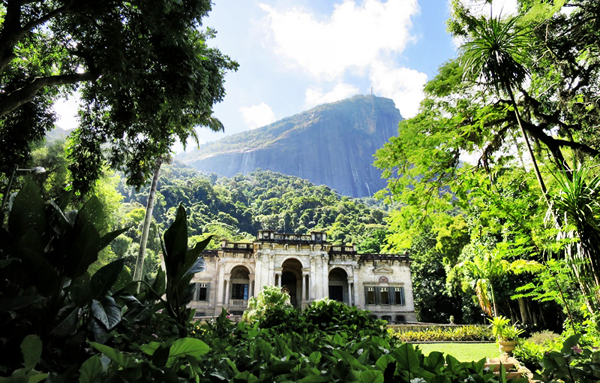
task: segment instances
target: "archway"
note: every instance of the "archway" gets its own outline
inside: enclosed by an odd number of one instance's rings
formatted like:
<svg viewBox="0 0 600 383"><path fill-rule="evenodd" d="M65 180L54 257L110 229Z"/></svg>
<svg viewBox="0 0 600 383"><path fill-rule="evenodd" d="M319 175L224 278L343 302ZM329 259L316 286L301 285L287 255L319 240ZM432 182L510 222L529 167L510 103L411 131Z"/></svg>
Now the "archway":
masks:
<svg viewBox="0 0 600 383"><path fill-rule="evenodd" d="M250 293L250 289L249 270L244 266L236 266L231 270L230 277L231 288L230 297L232 301L232 305L237 306L245 306L249 298Z"/></svg>
<svg viewBox="0 0 600 383"><path fill-rule="evenodd" d="M288 259L282 263L281 287L288 290L290 297L290 303L297 308L301 307L302 301L302 290L303 286L301 282L302 274L302 264L296 259Z"/></svg>
<svg viewBox="0 0 600 383"><path fill-rule="evenodd" d="M329 276L329 298L341 302L348 303L349 294L348 289L348 274L344 269L340 268L335 268L330 271Z"/></svg>

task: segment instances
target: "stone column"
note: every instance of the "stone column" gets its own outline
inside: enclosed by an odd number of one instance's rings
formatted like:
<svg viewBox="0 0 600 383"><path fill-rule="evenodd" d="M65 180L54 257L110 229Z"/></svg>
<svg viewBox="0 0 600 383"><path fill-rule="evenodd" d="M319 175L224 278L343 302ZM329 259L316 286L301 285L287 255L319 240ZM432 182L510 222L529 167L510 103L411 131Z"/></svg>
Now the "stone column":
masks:
<svg viewBox="0 0 600 383"><path fill-rule="evenodd" d="M224 291L223 287L224 287L223 283L225 279L225 266L226 262L222 259L218 261L219 272L218 270L218 277L217 292L216 296L217 300L217 306L221 306L223 305L223 295ZM220 307L218 307L215 309L220 310Z"/></svg>
<svg viewBox="0 0 600 383"><path fill-rule="evenodd" d="M322 258L322 293L320 298L322 298L328 296L328 272L329 274L328 265L328 256L326 253Z"/></svg>
<svg viewBox="0 0 600 383"><path fill-rule="evenodd" d="M225 280L226 286L225 293L225 297L224 304L227 305L229 304L230 291L230 287L231 283L230 280L230 276L227 276L227 279Z"/></svg>
<svg viewBox="0 0 600 383"><path fill-rule="evenodd" d="M304 304L306 294L305 289L305 277L304 273L302 273L301 278L301 292L300 303L300 307L302 307L303 302Z"/></svg>
<svg viewBox="0 0 600 383"><path fill-rule="evenodd" d="M349 279L347 283L348 297L348 305L351 306L352 306L352 296L351 291L352 291L351 287L351 283Z"/></svg>
<svg viewBox="0 0 600 383"><path fill-rule="evenodd" d="M316 299L316 294L315 296L316 290L315 281L319 279L314 277L317 276L317 267L316 265L317 259L315 255L311 255L310 262L309 287L310 285L309 292L309 300L313 300Z"/></svg>
<svg viewBox="0 0 600 383"><path fill-rule="evenodd" d="M262 289L262 271L263 273L262 267L263 269L262 254L258 253L256 257L255 270L255 286L259 286L258 287L258 291L257 292L256 287L253 289L253 297L254 295L259 293Z"/></svg>
<svg viewBox="0 0 600 383"><path fill-rule="evenodd" d="M353 271L353 277L354 297L354 304L355 306L359 306L360 299L359 296L358 279L358 274L357 276L358 271L359 270L355 269ZM365 308L363 307L358 307L361 308Z"/></svg>
<svg viewBox="0 0 600 383"><path fill-rule="evenodd" d="M249 287L248 285L249 293L249 297L253 297L254 295L254 287L255 275L249 275Z"/></svg>

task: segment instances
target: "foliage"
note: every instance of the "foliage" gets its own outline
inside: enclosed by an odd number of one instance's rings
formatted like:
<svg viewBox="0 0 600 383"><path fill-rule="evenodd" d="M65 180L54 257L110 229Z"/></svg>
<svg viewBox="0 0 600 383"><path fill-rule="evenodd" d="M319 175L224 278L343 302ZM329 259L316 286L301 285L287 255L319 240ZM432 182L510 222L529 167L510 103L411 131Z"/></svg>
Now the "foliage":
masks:
<svg viewBox="0 0 600 383"><path fill-rule="evenodd" d="M286 324L288 318L293 310L290 302L290 298L288 293L281 290L281 288L274 286L264 286L262 290L257 297L251 297L248 302L248 306L243 315L243 319L249 323L258 322L261 328L269 328L277 325Z"/></svg>
<svg viewBox="0 0 600 383"><path fill-rule="evenodd" d="M494 339L493 335L489 327L478 325L463 325L461 326L443 326L432 327L428 326L421 330L411 330L405 331L400 328L399 331L393 333L394 336L404 342L424 342L447 341L490 341Z"/></svg>
<svg viewBox="0 0 600 383"><path fill-rule="evenodd" d="M513 351L513 355L519 362L524 363L526 367L532 371L534 371L540 367L543 358L546 352L551 351L559 351L562 343L559 335L549 331L533 333L529 338L521 341Z"/></svg>
<svg viewBox="0 0 600 383"><path fill-rule="evenodd" d="M600 351L587 348L580 348L578 342L581 336L579 335L573 335L565 340L561 350L548 352L544 356L542 360L543 369L541 374L536 374L535 378L544 382L560 380L566 382L596 382L600 377Z"/></svg>
<svg viewBox="0 0 600 383"><path fill-rule="evenodd" d="M0 229L0 278L2 285L0 300L0 310L6 365L15 367L19 344L26 336L32 334L39 336L45 348L46 359L62 364L45 366L49 369L61 369L81 359L87 337L104 343L122 318L121 308L117 302L119 290L123 287L121 277L123 262L117 261L104 266L92 275L87 270L97 260L99 252L124 230L110 232L101 237L98 231L98 223L103 221L101 205L95 197L87 201L79 211L64 212L57 203L44 204L39 192L32 182L28 182L16 196L9 213L8 226Z"/></svg>
<svg viewBox="0 0 600 383"><path fill-rule="evenodd" d="M510 319L502 316L496 316L487 320L489 320L491 324L493 334L497 341L510 341L517 340L520 335L524 333L523 329L516 328L515 326L510 324Z"/></svg>
<svg viewBox="0 0 600 383"><path fill-rule="evenodd" d="M552 209L561 219L561 228L558 239L565 239L565 246L562 250L567 263L572 269L582 293L592 313L598 311L600 304L600 219L600 200L597 192L600 188L600 174L593 174L590 166L584 166L580 165L569 174L561 173L556 173L557 192L552 195Z"/></svg>
<svg viewBox="0 0 600 383"><path fill-rule="evenodd" d="M215 34L213 30L200 31L201 19L210 11L211 3L205 0L178 2L158 0L152 2L138 1L87 2L79 3L57 0L0 6L3 15L0 57L2 91L0 95L0 140L10 145L1 160L0 171L5 173L13 165L27 162L30 144L42 138L45 131L51 130L54 117L50 107L60 94L71 94L79 89L84 104L80 128L75 131L69 155L76 189L85 191L98 177L102 169L103 155L101 144L110 143L108 164L118 168L126 168L129 181L139 187L153 168L155 159L168 152L175 136L185 143L191 132L189 128L201 123L210 117L212 106L224 97L223 78L225 70L234 70L238 65L217 49L208 47L205 42Z"/></svg>

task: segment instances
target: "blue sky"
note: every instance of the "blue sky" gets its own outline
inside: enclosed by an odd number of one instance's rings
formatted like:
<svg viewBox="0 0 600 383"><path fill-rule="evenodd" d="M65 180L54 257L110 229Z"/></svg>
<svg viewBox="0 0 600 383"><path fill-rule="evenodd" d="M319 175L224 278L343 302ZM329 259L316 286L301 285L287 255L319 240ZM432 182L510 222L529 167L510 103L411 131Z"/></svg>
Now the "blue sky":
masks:
<svg viewBox="0 0 600 383"><path fill-rule="evenodd" d="M449 17L449 0L213 0L213 9L202 25L217 30L217 37L208 43L240 63L239 71L227 74L225 87L227 92L225 99L214 107L215 115L225 125L225 133L214 133L202 128L198 130L201 141L206 142L246 130L256 128L303 111L320 104L344 99L357 94L369 94L372 88L375 95L392 98L405 119L414 116L417 112L424 84L435 75L439 66L456 55L456 43L446 32L445 22ZM63 128L74 127L74 100L68 102L59 104L56 108L61 117L57 125ZM514 8L514 0L498 0L493 2L495 10ZM465 0L484 13L481 0Z"/></svg>

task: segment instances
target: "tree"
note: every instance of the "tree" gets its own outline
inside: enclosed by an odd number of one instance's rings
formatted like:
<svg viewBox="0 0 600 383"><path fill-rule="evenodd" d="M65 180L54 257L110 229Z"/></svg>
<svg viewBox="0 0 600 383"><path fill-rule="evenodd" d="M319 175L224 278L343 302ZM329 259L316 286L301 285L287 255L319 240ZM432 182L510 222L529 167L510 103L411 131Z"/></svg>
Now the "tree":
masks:
<svg viewBox="0 0 600 383"><path fill-rule="evenodd" d="M155 198L161 166L165 159L161 157L156 162L156 168L154 172L146 207L144 223L142 231L142 236L140 242L140 247L133 276L134 280L141 280L144 267L144 261L150 225L154 208ZM210 117L206 119L206 126L210 128L213 131L224 131L224 127L220 120L211 115ZM194 131L190 133L195 137L198 147L199 145L198 139Z"/></svg>
<svg viewBox="0 0 600 383"><path fill-rule="evenodd" d="M238 65L216 49L208 47L205 42L215 34L212 30L200 31L201 20L211 8L209 0L193 0L178 2L168 0L100 1L49 0L10 1L0 5L2 28L0 35L0 84L0 142L13 143L9 156L3 157L0 166L4 171L14 163L21 163L28 157L28 145L52 127L53 116L49 108L59 94L80 91L83 104L80 127L74 134L69 157L73 163L70 169L75 176L74 188L85 192L98 177L105 160L101 145L108 143L107 163L116 168L125 169L129 182L139 187L155 168L155 161L168 151L176 136L184 143L190 134L190 127L200 125L210 117L213 104L224 97L223 78L225 70L235 70Z"/></svg>
<svg viewBox="0 0 600 383"><path fill-rule="evenodd" d="M505 92L509 96L517 122L522 134L533 165L535 174L543 194L546 198L547 190L526 132L522 124L518 106L515 100L514 89L520 87L526 77L527 71L522 63L528 41L528 36L524 29L515 28L518 18L514 17L502 22L499 17L487 19L483 17L469 20L473 35L473 39L468 41L461 46L461 59L465 76L475 80L482 78L485 85L494 87L499 97L501 92Z"/></svg>

